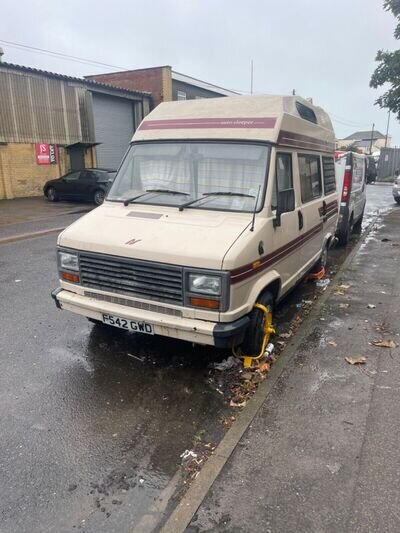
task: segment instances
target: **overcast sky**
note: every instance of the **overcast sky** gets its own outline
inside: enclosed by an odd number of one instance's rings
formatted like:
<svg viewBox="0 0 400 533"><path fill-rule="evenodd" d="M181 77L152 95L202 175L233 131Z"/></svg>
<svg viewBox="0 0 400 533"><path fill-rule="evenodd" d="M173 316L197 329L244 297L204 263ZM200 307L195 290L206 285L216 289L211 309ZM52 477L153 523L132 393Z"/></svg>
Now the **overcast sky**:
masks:
<svg viewBox="0 0 400 533"><path fill-rule="evenodd" d="M369 80L374 68L376 51L381 48L393 50L400 44L392 37L396 19L382 8L383 0L159 0L68 1L21 0L12 2L2 2L0 17L0 39L80 57L129 69L169 64L175 70L235 90L246 92L250 91L250 63L254 61L254 93L289 94L294 88L297 94L310 97L329 112L338 138L344 137L357 130L371 129L372 121L384 135L386 130L387 112L373 105L380 92L369 88ZM86 65L15 48L0 42L5 52L4 61L77 76L111 71L111 68ZM393 118L390 129L394 144L400 145L400 124Z"/></svg>

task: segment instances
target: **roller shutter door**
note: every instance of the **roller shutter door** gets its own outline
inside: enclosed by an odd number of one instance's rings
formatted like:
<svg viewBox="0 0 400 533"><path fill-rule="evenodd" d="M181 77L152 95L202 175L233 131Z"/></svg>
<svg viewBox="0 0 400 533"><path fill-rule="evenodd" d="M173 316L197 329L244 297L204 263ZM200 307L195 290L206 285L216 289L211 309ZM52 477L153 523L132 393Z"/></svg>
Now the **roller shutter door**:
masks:
<svg viewBox="0 0 400 533"><path fill-rule="evenodd" d="M134 129L134 103L130 100L94 93L93 96L93 109L95 134L96 142L102 143L96 147L97 159L97 167L104 168L117 169L127 149L133 135Z"/></svg>

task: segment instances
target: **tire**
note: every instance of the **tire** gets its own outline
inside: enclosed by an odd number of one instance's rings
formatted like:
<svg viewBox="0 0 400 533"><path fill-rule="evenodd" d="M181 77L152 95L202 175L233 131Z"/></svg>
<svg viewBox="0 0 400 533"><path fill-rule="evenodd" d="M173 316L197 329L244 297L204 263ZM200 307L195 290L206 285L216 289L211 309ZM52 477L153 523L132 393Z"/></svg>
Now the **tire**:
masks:
<svg viewBox="0 0 400 533"><path fill-rule="evenodd" d="M49 187L46 191L46 198L51 202L55 202L59 200L56 189L53 187Z"/></svg>
<svg viewBox="0 0 400 533"><path fill-rule="evenodd" d="M99 189L95 191L93 197L93 202L98 206L99 206L104 202L105 194L103 190Z"/></svg>
<svg viewBox="0 0 400 533"><path fill-rule="evenodd" d="M395 198L395 201L398 203L396 204L400 204L400 198Z"/></svg>
<svg viewBox="0 0 400 533"><path fill-rule="evenodd" d="M361 216L358 220L353 226L353 231L358 234L360 234L362 230L362 223L364 215L364 209Z"/></svg>
<svg viewBox="0 0 400 533"><path fill-rule="evenodd" d="M323 268L326 268L327 261L328 255L328 245L326 245L323 250L319 259L315 265L313 269L313 271L318 272Z"/></svg>
<svg viewBox="0 0 400 533"><path fill-rule="evenodd" d="M263 339L263 330L265 315L260 309L254 308L250 314L250 322L245 334L245 337L240 347L243 354L251 356L258 356L261 350ZM268 308L272 315L273 311L274 302L272 294L269 292L264 292L259 298L257 302Z"/></svg>
<svg viewBox="0 0 400 533"><path fill-rule="evenodd" d="M339 244L343 246L348 244L349 239L351 234L353 230L353 214L350 219L349 223L345 231L339 234L338 237Z"/></svg>

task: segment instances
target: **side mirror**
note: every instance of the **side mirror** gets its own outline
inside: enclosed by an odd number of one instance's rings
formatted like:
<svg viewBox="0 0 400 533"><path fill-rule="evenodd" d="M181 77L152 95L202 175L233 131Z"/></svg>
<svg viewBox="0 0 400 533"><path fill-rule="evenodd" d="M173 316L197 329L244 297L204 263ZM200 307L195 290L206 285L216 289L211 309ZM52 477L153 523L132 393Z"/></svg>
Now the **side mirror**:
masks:
<svg viewBox="0 0 400 533"><path fill-rule="evenodd" d="M295 196L294 189L287 189L279 192L278 191L277 202L276 216L273 220L273 226L277 227L281 226L281 215L284 213L294 211L295 207Z"/></svg>

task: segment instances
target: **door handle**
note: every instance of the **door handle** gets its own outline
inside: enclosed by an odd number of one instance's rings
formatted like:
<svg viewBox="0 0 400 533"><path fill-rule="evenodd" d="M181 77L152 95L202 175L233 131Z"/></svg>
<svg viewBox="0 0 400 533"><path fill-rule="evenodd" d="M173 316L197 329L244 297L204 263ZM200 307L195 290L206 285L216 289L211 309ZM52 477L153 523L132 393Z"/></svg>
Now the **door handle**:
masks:
<svg viewBox="0 0 400 533"><path fill-rule="evenodd" d="M303 228L304 224L304 218L302 213L299 209L298 214L299 231L300 230Z"/></svg>
<svg viewBox="0 0 400 533"><path fill-rule="evenodd" d="M325 216L327 212L327 205L325 199L322 204L322 214Z"/></svg>

